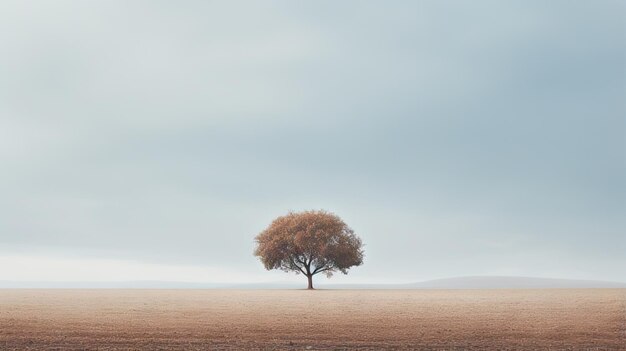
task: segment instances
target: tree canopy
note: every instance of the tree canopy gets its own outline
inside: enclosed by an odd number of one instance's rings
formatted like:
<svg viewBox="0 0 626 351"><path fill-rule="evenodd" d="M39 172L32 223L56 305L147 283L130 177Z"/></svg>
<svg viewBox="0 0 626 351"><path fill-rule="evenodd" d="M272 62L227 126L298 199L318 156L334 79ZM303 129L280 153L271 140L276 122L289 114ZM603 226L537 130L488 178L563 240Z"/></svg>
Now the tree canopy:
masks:
<svg viewBox="0 0 626 351"><path fill-rule="evenodd" d="M315 274L323 273L329 277L338 271L346 275L350 267L362 265L364 256L361 239L335 214L321 210L316 211L293 212L275 219L268 228L256 236L255 240L257 245L254 254L259 257L267 270L278 269L289 272L303 273L308 279L308 288L313 289L312 278Z"/></svg>

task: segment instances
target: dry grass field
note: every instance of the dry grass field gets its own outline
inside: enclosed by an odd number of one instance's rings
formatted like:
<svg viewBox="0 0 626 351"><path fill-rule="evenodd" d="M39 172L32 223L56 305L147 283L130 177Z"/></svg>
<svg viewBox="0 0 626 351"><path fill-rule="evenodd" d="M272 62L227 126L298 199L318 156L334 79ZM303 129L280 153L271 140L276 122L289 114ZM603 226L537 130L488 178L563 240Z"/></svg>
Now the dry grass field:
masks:
<svg viewBox="0 0 626 351"><path fill-rule="evenodd" d="M0 290L0 350L200 350L227 349L291 350L398 349L450 350L626 350L626 289L536 290L188 290L11 290Z"/></svg>

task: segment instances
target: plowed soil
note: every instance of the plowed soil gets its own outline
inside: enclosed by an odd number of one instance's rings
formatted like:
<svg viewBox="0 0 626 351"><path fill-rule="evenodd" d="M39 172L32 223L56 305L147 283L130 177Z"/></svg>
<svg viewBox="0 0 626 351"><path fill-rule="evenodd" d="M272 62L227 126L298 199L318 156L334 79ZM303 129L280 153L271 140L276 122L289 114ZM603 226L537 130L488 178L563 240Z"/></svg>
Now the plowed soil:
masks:
<svg viewBox="0 0 626 351"><path fill-rule="evenodd" d="M468 350L626 350L626 289L466 290L131 290L8 290L0 290L0 350L219 350L223 349L284 350L343 350L348 349L377 350L381 349Z"/></svg>

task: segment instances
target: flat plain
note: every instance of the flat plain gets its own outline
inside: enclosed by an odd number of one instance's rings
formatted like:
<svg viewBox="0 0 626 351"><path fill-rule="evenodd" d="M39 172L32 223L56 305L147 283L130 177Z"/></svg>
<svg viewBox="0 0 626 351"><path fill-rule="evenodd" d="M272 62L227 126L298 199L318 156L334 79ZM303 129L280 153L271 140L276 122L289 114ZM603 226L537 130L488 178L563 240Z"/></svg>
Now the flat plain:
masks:
<svg viewBox="0 0 626 351"><path fill-rule="evenodd" d="M344 350L348 349L377 350L381 349L422 350L626 350L626 289L450 290L121 290L110 289L89 290L34 290L0 289L0 350L240 350Z"/></svg>

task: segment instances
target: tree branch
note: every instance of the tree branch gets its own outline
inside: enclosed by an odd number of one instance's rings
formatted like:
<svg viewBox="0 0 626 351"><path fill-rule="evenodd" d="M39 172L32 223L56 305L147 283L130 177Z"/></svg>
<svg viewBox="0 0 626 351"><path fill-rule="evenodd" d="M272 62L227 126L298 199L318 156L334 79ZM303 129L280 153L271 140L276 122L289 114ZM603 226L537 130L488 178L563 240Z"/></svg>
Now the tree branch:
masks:
<svg viewBox="0 0 626 351"><path fill-rule="evenodd" d="M302 264L305 265L306 265L306 261L304 261L300 260L300 259L299 255L295 255L297 261Z"/></svg>
<svg viewBox="0 0 626 351"><path fill-rule="evenodd" d="M291 264L297 268L302 274L306 275L306 274L301 267L297 265L294 261L292 257L289 257Z"/></svg>
<svg viewBox="0 0 626 351"><path fill-rule="evenodd" d="M316 267L314 271L312 273L314 274L321 270L322 269L326 268L328 266L324 265L323 265Z"/></svg>
<svg viewBox="0 0 626 351"><path fill-rule="evenodd" d="M330 266L326 266L325 268L321 269L319 269L319 267L315 269L315 270L312 274L312 275L316 275L315 274L330 270L334 269L334 267ZM324 267L323 265L322 267Z"/></svg>

